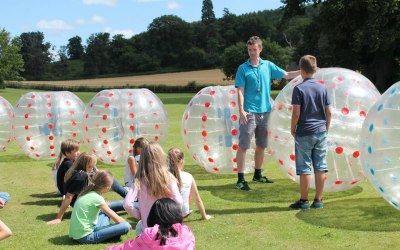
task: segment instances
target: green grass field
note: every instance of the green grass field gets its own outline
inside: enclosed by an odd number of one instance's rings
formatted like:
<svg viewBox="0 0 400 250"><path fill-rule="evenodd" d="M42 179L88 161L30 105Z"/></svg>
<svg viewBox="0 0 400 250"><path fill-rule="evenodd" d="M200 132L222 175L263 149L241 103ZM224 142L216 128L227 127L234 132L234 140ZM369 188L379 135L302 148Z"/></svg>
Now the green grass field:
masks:
<svg viewBox="0 0 400 250"><path fill-rule="evenodd" d="M355 188L344 192L334 193L325 193L325 207L319 210L297 211L288 209L288 205L298 198L298 184L286 178L274 161L265 163L264 172L276 182L266 185L251 185L253 191L248 193L239 191L234 188L236 175L219 175L208 173L194 163L191 157L186 153L186 170L192 173L195 178L208 213L215 217L209 221L202 221L195 204L191 204L194 212L186 223L195 234L197 249L371 249L399 249L400 213L376 193L367 181ZM8 191L11 195L11 199L4 209L0 209L0 219L6 223L14 233L12 237L0 242L0 249L102 249L109 245L123 242L110 243L95 245L78 245L68 237L70 209L66 214L62 223L58 225L47 225L45 222L55 218L61 199L55 195L51 171L52 161L38 161L28 158L14 143L4 152L0 153L0 191ZM164 103L169 114L170 124L168 138L163 146L165 150L173 146L184 148L180 132L181 118L187 103L194 94L163 94L159 96ZM0 91L0 95L15 105L21 95L31 91L27 90L4 89ZM100 169L109 169L121 182L123 178L123 166L111 166L99 163ZM93 97L95 93L76 93L86 103ZM136 221L123 212L121 215L134 225ZM105 197L110 200L119 198L116 194L108 193ZM127 240L135 237L133 230L121 240ZM86 150L84 145L81 152ZM251 174L245 178L250 179Z"/></svg>

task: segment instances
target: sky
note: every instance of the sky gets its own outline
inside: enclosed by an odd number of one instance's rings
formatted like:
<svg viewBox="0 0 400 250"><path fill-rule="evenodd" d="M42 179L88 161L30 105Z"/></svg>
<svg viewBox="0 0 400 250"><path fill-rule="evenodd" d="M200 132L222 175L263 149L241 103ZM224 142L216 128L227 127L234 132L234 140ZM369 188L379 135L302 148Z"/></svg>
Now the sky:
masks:
<svg viewBox="0 0 400 250"><path fill-rule="evenodd" d="M187 22L192 22L201 20L202 0L157 0L2 0L0 12L0 29L4 29L11 34L12 37L18 36L24 32L34 32L38 31L43 32L45 40L56 46L55 51L59 49L60 46L69 44L67 40L77 35L81 37L84 45L91 34L102 32L108 32L112 35L121 34L127 39L136 34L147 31L147 27L154 19L163 15L175 15L181 18ZM281 0L265 0L257 1L235 0L212 0L213 8L216 18L221 18L223 13L223 9L227 8L231 14L240 15L246 13L265 10L276 9L282 6Z"/></svg>

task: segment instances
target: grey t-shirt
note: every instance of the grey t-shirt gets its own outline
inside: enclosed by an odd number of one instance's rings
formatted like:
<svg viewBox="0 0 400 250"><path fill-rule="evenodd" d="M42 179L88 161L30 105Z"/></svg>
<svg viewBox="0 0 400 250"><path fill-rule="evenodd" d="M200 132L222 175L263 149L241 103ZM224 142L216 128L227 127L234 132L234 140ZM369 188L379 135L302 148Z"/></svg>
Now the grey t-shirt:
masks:
<svg viewBox="0 0 400 250"><path fill-rule="evenodd" d="M300 117L296 129L296 136L305 136L314 134L326 131L326 114L325 110L327 106L331 104L329 96L326 88L324 84L320 84L313 78L308 78L301 83L295 86L293 90L292 99L292 105L300 105Z"/></svg>

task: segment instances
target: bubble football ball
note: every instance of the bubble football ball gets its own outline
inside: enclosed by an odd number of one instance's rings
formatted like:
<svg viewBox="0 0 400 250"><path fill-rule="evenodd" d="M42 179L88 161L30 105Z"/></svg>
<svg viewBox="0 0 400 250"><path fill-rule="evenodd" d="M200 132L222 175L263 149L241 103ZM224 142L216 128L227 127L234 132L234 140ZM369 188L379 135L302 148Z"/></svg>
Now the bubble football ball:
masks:
<svg viewBox="0 0 400 250"><path fill-rule="evenodd" d="M238 149L239 135L239 112L237 102L237 89L233 86L213 86L204 88L201 90L192 98L187 106L182 119L182 136L187 149L195 161L208 172L223 174L230 174L237 173L236 153ZM253 139L250 149L247 152L244 170L246 173L254 171L254 155L255 143ZM266 157L264 162L269 161Z"/></svg>
<svg viewBox="0 0 400 250"><path fill-rule="evenodd" d="M330 128L328 134L328 148L327 157L328 171L324 191L340 191L350 189L356 186L365 179L360 161L359 142L362 125L369 109L381 94L369 80L359 73L347 69L339 68L326 68L318 70L314 77L317 79L318 83L326 86L331 100L332 116ZM284 87L275 100L275 104L270 121L270 132L269 143L274 157L278 162L280 168L289 178L299 183L299 178L296 174L295 166L294 139L290 133L292 109L291 100L294 86L302 82L301 76L295 78ZM315 189L314 182L314 176L312 175L311 187Z"/></svg>
<svg viewBox="0 0 400 250"><path fill-rule="evenodd" d="M84 105L80 99L73 93L66 91L58 92L31 92L22 96L18 102L14 110L14 134L17 145L30 157L36 159L53 159L58 156L60 149L61 142L66 139L75 139L79 141L80 137L81 121L84 109Z"/></svg>
<svg viewBox="0 0 400 250"><path fill-rule="evenodd" d="M4 98L0 96L0 151L4 151L11 141L12 141L13 137L12 128L12 124L13 114L14 114L12 105L5 99Z"/></svg>
<svg viewBox="0 0 400 250"><path fill-rule="evenodd" d="M388 89L375 103L371 108L368 113L363 126L360 143L361 162L366 176L373 186L383 198L396 208L400 210L400 118L400 82L397 82Z"/></svg>
<svg viewBox="0 0 400 250"><path fill-rule="evenodd" d="M109 164L124 164L129 154L133 152L132 146L138 137L144 137L151 141L155 141L162 143L167 134L168 126L168 122L167 113L161 100L151 91L147 89L113 89L109 90L103 90L95 95L86 107L83 120L85 141L89 144L92 152L102 161Z"/></svg>

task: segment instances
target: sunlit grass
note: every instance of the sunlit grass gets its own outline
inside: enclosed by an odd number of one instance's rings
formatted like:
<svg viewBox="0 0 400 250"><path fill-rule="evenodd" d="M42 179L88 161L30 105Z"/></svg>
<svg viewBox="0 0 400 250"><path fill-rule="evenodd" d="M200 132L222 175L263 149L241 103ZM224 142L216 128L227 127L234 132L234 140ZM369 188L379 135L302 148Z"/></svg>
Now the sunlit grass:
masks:
<svg viewBox="0 0 400 250"><path fill-rule="evenodd" d="M192 204L194 212L186 222L194 232L198 249L348 249L397 249L400 243L399 233L400 229L400 213L381 198L366 181L359 186L345 192L325 194L325 208L318 210L299 211L289 210L288 205L298 198L298 185L285 177L276 163L271 161L266 164L264 173L276 182L268 185L257 184L251 185L253 191L248 193L237 191L234 187L236 175L219 175L208 173L198 167L186 151L186 170L192 173L196 180L208 213L215 217L209 221L202 221L195 204ZM4 152L0 153L0 191L8 191L11 195L11 199L4 209L0 209L0 218L12 229L14 236L0 243L0 249L101 249L113 243L94 245L78 245L68 237L70 210L66 214L61 225L46 225L46 221L55 218L61 199L54 194L54 187L50 169L54 161L38 161L28 158L14 143ZM163 146L165 150L173 146L185 149L180 132L182 113L193 94L164 94L159 96L166 105L169 116L169 135ZM0 90L0 94L14 105L22 95L30 90L19 90L8 89ZM109 169L121 182L123 178L123 166L111 166L99 163L100 169ZM86 103L93 97L95 93L76 93ZM136 221L123 212L121 215L134 225ZM119 198L116 194L108 193L105 197L110 200ZM134 238L134 232L130 232L122 240ZM83 146L82 151L88 150Z"/></svg>

